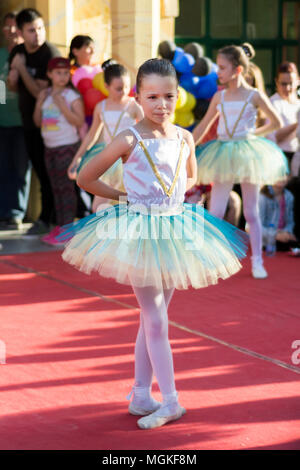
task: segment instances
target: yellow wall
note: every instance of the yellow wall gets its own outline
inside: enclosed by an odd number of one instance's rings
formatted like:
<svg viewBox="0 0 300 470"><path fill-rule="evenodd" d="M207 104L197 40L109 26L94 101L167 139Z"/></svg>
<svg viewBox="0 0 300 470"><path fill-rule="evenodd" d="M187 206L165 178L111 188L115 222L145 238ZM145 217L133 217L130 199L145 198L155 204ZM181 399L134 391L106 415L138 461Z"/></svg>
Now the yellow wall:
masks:
<svg viewBox="0 0 300 470"><path fill-rule="evenodd" d="M58 47L63 55L68 56L69 46L72 37L78 34L85 34L91 36L95 42L95 54L94 63L100 63L112 56L128 67L132 75L135 75L137 67L145 60L151 57L155 57L157 53L157 46L161 40L174 38L174 18L178 13L178 0L1 0L0 5L0 17L9 11L19 11L23 8L32 7L40 11L44 18L47 31L47 39Z"/></svg>

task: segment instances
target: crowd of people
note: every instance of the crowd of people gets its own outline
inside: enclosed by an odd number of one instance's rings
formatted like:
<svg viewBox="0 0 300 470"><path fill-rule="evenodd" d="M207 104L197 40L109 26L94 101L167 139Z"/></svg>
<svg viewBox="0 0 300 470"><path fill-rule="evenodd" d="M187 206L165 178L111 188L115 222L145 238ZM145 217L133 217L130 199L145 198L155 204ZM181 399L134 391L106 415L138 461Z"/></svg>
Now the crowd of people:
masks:
<svg viewBox="0 0 300 470"><path fill-rule="evenodd" d="M9 13L4 16L2 29L6 46L0 49L0 78L7 83L6 103L0 105L0 132L2 144L0 150L1 180L0 223L2 229L19 229L26 220L32 168L37 175L40 189L41 211L38 219L23 236L40 235L45 243L59 244L56 237L61 227L95 210L102 200L80 189L76 184L77 166L81 167L108 144L117 133L142 119L143 111L134 98L129 96L130 82L128 71L121 65L112 60L102 63L108 92L107 99L96 105L93 116L85 116L82 96L71 82L72 73L79 67L92 64L95 43L91 37L80 35L74 37L70 44L68 58L63 58L57 48L47 41L43 19L39 12L31 8L23 10L17 14ZM266 232L270 224L276 224L277 249L286 249L297 245L300 235L299 179L300 157L300 101L297 93L299 84L298 70L295 64L286 62L280 65L275 81L276 92L270 99L273 106L283 121L283 126L266 136L280 147L288 159L290 172L285 181L273 186L262 186L259 196L259 211L264 234L262 241L266 245ZM235 183L229 194L224 216L225 220L241 228L249 230L249 225L244 217L241 187ZM197 184L186 193L186 202L196 202L210 208L213 181L206 184ZM265 93L263 77L259 68L250 60L245 79L250 85ZM122 188L122 165L120 161L103 176L106 182ZM268 119L260 109L257 118L257 126L263 125Z"/></svg>

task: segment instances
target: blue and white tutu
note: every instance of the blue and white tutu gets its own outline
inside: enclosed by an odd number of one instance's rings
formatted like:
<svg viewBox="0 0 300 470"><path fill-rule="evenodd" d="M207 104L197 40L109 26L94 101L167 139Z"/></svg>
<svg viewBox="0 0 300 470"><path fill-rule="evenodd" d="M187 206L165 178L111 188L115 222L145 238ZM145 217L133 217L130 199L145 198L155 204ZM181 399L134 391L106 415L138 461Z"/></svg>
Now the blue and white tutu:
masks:
<svg viewBox="0 0 300 470"><path fill-rule="evenodd" d="M123 173L122 160L119 158L100 178L103 182L117 189L124 190L123 183ZM101 142L96 144L86 151L81 160L78 168L76 173L79 173L82 168L93 158L98 154L105 148L106 144Z"/></svg>
<svg viewBox="0 0 300 470"><path fill-rule="evenodd" d="M183 204L180 208L180 212L172 215L141 213L131 205L118 204L91 215L65 227L64 232L59 236L59 240L70 239L62 255L63 259L85 273L97 272L102 276L114 279L121 284L130 284L141 287L150 286L169 288L186 289L190 286L198 288L217 283L219 278L225 279L237 272L241 267L239 260L246 255L248 235L242 231L224 221L213 216L201 206L196 204Z"/></svg>
<svg viewBox="0 0 300 470"><path fill-rule="evenodd" d="M214 182L225 183L249 183L257 185L271 185L279 181L284 180L289 171L287 159L279 147L271 141L263 137L251 136L252 137L242 139L224 141L220 140L214 140L196 148L197 170L197 184L209 184Z"/></svg>

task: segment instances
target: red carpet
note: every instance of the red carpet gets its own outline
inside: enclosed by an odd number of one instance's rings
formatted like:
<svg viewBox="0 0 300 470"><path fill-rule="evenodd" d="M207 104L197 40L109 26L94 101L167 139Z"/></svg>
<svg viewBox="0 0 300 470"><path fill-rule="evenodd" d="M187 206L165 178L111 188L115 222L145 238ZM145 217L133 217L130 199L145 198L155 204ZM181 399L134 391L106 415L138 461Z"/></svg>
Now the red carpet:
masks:
<svg viewBox="0 0 300 470"><path fill-rule="evenodd" d="M0 364L0 412L1 418L0 449L131 449L155 450L179 449L300 449L300 364L292 364L292 343L300 338L299 287L300 283L300 260L281 253L266 262L269 278L260 282L251 278L248 259L244 264L244 269L234 277L206 289L175 292L170 308L170 336L174 355L176 382L182 405L187 408L187 414L180 420L157 430L141 431L136 426L136 417L128 415L126 398L133 381L133 350L138 324L138 310L131 288L94 275L86 276L62 262L59 252L40 253L5 256L0 257L1 321L0 343L6 347L6 364ZM155 384L155 397L160 397Z"/></svg>

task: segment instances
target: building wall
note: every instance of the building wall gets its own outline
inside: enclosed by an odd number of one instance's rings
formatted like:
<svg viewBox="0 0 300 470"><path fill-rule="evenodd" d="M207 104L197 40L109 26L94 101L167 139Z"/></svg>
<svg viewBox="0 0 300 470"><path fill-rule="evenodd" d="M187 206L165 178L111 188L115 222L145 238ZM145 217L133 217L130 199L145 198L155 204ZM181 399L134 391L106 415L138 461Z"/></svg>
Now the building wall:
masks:
<svg viewBox="0 0 300 470"><path fill-rule="evenodd" d="M160 41L167 39L173 40L175 31L174 22L175 16L179 13L178 0L1 0L0 5L0 17L9 11L18 11L23 8L32 7L40 11L45 21L47 32L47 39L56 45L64 56L68 56L70 40L77 34L85 34L91 36L95 42L95 63L100 63L112 56L127 66L133 77L138 67L144 60L157 55L157 48Z"/></svg>

